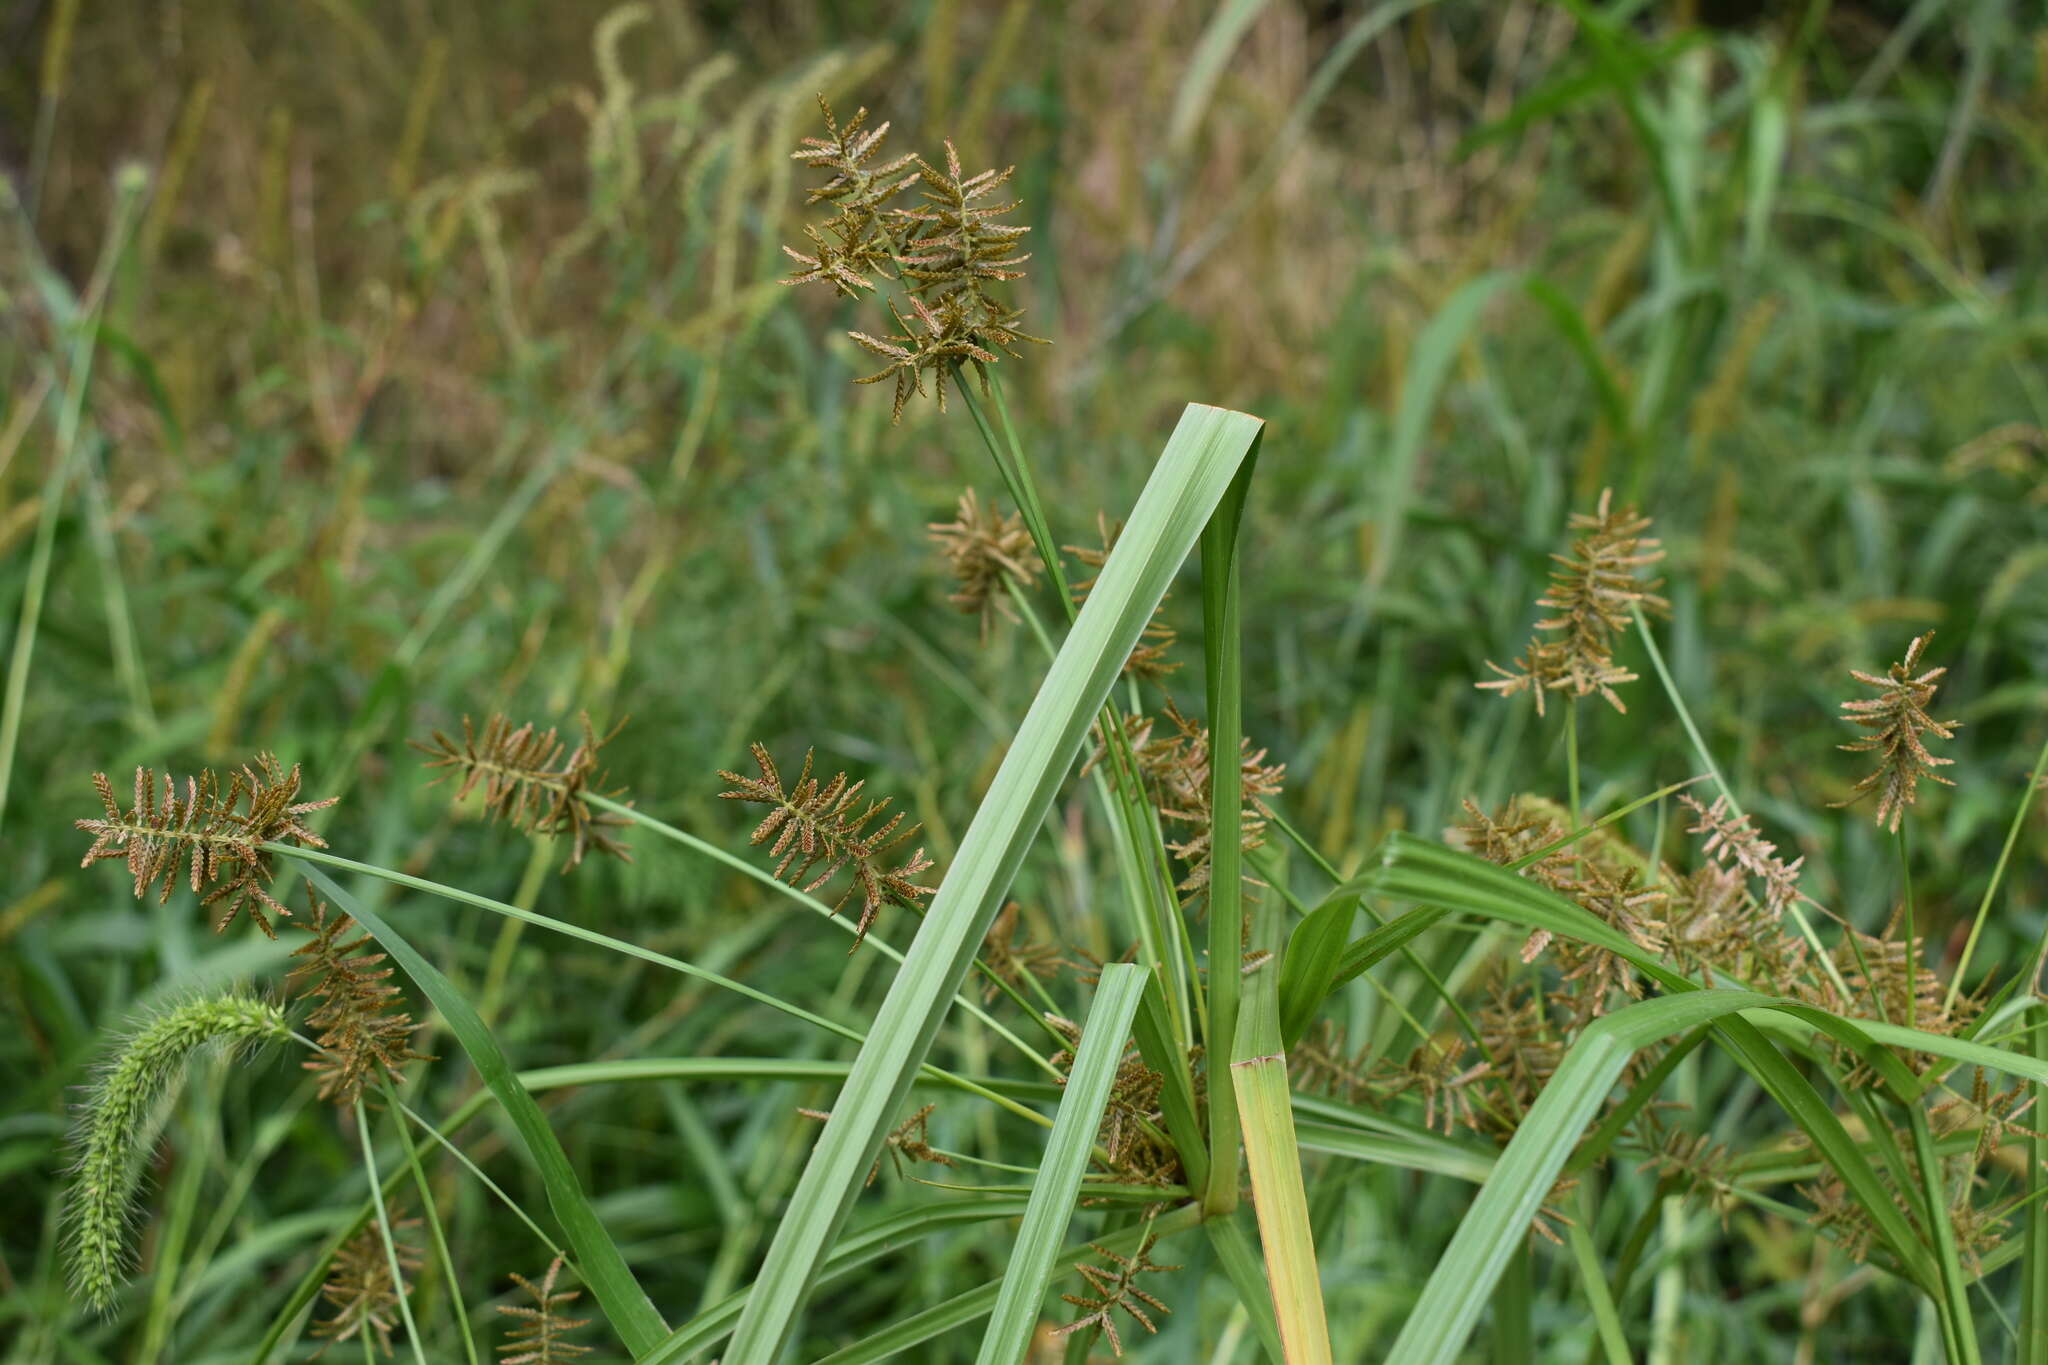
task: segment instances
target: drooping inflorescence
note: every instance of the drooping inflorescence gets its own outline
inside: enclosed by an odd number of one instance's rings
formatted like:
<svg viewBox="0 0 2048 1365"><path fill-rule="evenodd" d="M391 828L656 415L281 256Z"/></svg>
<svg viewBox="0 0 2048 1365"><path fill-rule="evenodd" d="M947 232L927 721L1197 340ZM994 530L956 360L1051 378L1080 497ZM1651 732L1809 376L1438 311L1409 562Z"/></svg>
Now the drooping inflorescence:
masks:
<svg viewBox="0 0 2048 1365"><path fill-rule="evenodd" d="M283 1011L275 1004L232 993L187 1000L150 1017L123 1040L92 1086L81 1109L76 1139L78 1158L66 1200L67 1243L72 1282L79 1296L96 1312L109 1312L131 1257L126 1241L134 1192L164 1113L164 1102L193 1056L208 1047L232 1054L265 1043L286 1041L291 1034Z"/></svg>
<svg viewBox="0 0 2048 1365"><path fill-rule="evenodd" d="M420 1027L406 1011L392 1012L403 996L389 980L395 969L383 965L387 955L362 951L373 942L367 933L345 942L356 925L348 915L329 916L329 908L307 886L311 920L300 925L313 938L293 954L306 960L287 977L299 997L317 1002L305 1022L315 1032L320 1054L303 1065L318 1078L318 1095L345 1109L385 1078L396 1080L407 1060L432 1060L412 1050L409 1042Z"/></svg>

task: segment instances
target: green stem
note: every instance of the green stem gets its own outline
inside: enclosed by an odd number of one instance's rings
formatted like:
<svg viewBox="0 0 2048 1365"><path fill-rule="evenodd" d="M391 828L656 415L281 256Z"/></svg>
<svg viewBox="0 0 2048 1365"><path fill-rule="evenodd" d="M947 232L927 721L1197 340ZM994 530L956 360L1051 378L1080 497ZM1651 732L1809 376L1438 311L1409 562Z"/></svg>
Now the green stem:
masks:
<svg viewBox="0 0 2048 1365"><path fill-rule="evenodd" d="M1916 1027L1917 967L1916 909L1907 843L1906 823L1902 821L1895 837L1902 882L1906 956L1905 999L1905 1025L1909 1028Z"/></svg>
<svg viewBox="0 0 2048 1365"><path fill-rule="evenodd" d="M422 1342L411 1311L409 1292L397 1255L394 1237L378 1171L378 1166L363 1105L358 1098L353 1106L362 1157L375 1210L375 1215L390 1272L393 1290L417 1365L426 1365Z"/></svg>
<svg viewBox="0 0 2048 1365"><path fill-rule="evenodd" d="M1564 724L1567 755L1569 806L1570 821L1573 828L1577 828L1582 824L1581 815L1580 783L1576 701L1567 698Z"/></svg>
<svg viewBox="0 0 2048 1365"><path fill-rule="evenodd" d="M2035 792L2041 787L2044 770L2048 770L2048 741L2044 741L2015 811L2000 855L1979 906L1951 981L1945 1004L1945 1013L1953 1011L1954 1005L1996 893L2002 882ZM2031 983L2039 980L2044 958L2048 958L2048 937L2044 937L2027 979Z"/></svg>
<svg viewBox="0 0 2048 1365"><path fill-rule="evenodd" d="M582 798L589 804L628 819L639 826L734 869L820 915L900 965L904 962L903 953L872 932L860 938L858 929L824 903L721 848L616 800L586 791ZM1051 1077L1060 1075L1048 1059L987 1013L979 1004L962 994L954 997L957 1004L992 1030ZM985 978L995 983L1034 1021L1044 1024L1037 1011L977 957L976 962Z"/></svg>
<svg viewBox="0 0 2048 1365"><path fill-rule="evenodd" d="M387 1077L380 1080L380 1091L396 1117L394 1123L405 1151L406 1163L422 1203L422 1209L443 1275L447 1282L456 1321L469 1365L478 1365L479 1359L457 1273L446 1239L438 1209L404 1117L398 1115L399 1103Z"/></svg>

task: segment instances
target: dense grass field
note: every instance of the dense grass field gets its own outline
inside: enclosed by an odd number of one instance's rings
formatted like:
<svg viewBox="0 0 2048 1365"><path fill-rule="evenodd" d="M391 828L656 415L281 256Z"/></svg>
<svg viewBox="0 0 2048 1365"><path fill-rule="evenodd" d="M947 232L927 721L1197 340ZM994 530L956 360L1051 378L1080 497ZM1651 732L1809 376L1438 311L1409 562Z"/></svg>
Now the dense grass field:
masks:
<svg viewBox="0 0 2048 1365"><path fill-rule="evenodd" d="M2048 1362L2048 1043L2038 990L2048 922L2048 19L2010 0L1723 5L1602 0L618 5L391 1L0 7L0 1361L512 1360Z"/></svg>

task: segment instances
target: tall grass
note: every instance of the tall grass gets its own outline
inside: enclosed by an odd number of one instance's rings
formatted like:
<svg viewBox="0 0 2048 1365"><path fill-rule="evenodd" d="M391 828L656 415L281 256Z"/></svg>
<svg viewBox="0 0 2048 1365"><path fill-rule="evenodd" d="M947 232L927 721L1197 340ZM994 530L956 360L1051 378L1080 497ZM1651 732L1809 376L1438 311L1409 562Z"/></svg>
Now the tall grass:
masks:
<svg viewBox="0 0 2048 1365"><path fill-rule="evenodd" d="M160 33L73 4L42 7L0 78L19 202L0 239L0 597L12 610L0 721L0 1184L0 1335L15 1359L280 1360L333 1351L489 1359L531 1284L581 1295L563 1340L648 1360L1073 1359L1879 1359L2048 1360L2038 1157L2042 696L2040 278L2038 23L2021 6L1915 7L1898 28L1841 5L1725 30L1623 4L1244 6L1042 16L1021 3L727 12L654 0L595 15L545 7L324 6L263 19L187 7ZM958 410L891 421L835 323L879 335L887 319L782 286L804 210L788 156L819 94L897 122L891 143L1015 167L1030 272L1007 295L1056 346L921 375ZM114 869L74 870L93 772L151 767L223 773L271 748L335 806L303 815L326 843L253 843L254 815L126 837L210 847L213 872L306 873L419 1021L349 1105L322 1093L346 1030L246 1024L316 1069L203 1062L153 1072L151 1114L96 1105L71 1152L76 1086L214 1001L296 1017L297 881L257 881L295 914L214 938L188 877L135 901ZM1559 688L1544 711L1473 687L1545 618L1547 560L1606 489L1655 518L1669 618L1632 616L1607 644L1626 712ZM1842 802L1869 770L1835 708L1931 629L1941 765L1896 835ZM894 801L789 882L718 793L755 741ZM565 726L587 710L587 735L458 801L402 743L497 714ZM963 619L926 535L967 485L1024 536ZM1798 893L1710 851L1684 796L1752 819ZM1668 926L1733 875L1748 947ZM67 1288L64 1184L88 1198L93 1301ZM1159 608L1178 673L1120 673ZM1125 523L1096 580L1063 547L1096 543L1097 512ZM859 843L901 809L899 852Z"/></svg>

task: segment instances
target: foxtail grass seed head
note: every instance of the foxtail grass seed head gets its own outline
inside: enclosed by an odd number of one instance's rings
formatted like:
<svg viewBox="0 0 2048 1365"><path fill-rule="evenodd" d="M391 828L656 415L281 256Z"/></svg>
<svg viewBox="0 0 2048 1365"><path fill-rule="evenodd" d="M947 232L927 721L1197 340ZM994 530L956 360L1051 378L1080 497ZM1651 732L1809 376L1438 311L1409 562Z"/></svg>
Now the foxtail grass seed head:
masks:
<svg viewBox="0 0 2048 1365"><path fill-rule="evenodd" d="M934 891L914 879L934 866L921 847L891 868L892 854L922 827L915 823L904 827L905 813L898 810L874 830L867 827L885 813L893 798L861 801L866 781L850 781L843 771L822 785L812 773L814 751L808 751L794 787L785 789L778 769L765 747L756 742L750 749L761 775L749 778L727 770L719 775L733 786L720 797L772 808L750 836L751 845L771 843L770 856L778 859L773 875L809 894L819 890L844 868L852 879L834 907L835 912L857 893L861 903L855 948L885 905L915 909Z"/></svg>
<svg viewBox="0 0 2048 1365"><path fill-rule="evenodd" d="M923 396L930 377L941 413L947 405L946 380L962 365L972 365L987 391L988 369L1003 356L1019 357L1019 344L1045 342L1020 328L1021 313L992 291L1021 278L1027 256L1017 250L1029 227L1000 221L1021 204L996 195L1014 175L1014 168L967 174L950 140L942 166L914 154L876 163L888 123L869 130L864 107L843 127L820 95L827 137L802 139L792 158L830 177L808 193L808 204L834 206L833 215L804 229L809 251L783 247L798 268L784 284L824 284L848 299L882 292L881 280L896 292L885 304L894 329L879 336L855 329L847 334L857 346L881 360L884 368L855 380L862 384L893 383L892 420L899 422L911 396ZM914 204L893 202L914 186L918 192Z"/></svg>
<svg viewBox="0 0 2048 1365"><path fill-rule="evenodd" d="M529 1305L499 1305L495 1311L514 1320L498 1350L501 1365L560 1365L589 1354L592 1348L565 1339L569 1333L588 1325L590 1320L565 1317L566 1308L581 1296L581 1290L557 1290L555 1286L565 1261L557 1255L538 1284L514 1272L510 1277L533 1302Z"/></svg>
<svg viewBox="0 0 2048 1365"><path fill-rule="evenodd" d="M298 802L302 776L297 764L287 772L273 754L262 753L250 764L231 772L225 788L212 769L187 778L182 793L169 773L164 775L160 795L153 769L136 768L132 806L124 812L105 773L94 773L93 782L106 814L103 819L80 819L75 826L95 837L80 866L106 860L124 860L139 900L154 885L163 904L181 879L202 896L201 907L216 907L213 928L222 932L244 909L268 937L276 936L265 910L284 918L291 912L265 889L273 874L272 857L259 846L267 842L288 842L321 849L327 845L300 817L335 804L338 798Z"/></svg>
<svg viewBox="0 0 2048 1365"><path fill-rule="evenodd" d="M1662 580L1642 580L1640 571L1664 557L1658 540L1644 535L1652 521L1631 507L1615 510L1611 490L1604 490L1593 514L1572 514L1569 528L1577 533L1567 554L1555 555L1550 586L1536 604L1556 613L1535 623L1537 632L1513 670L1487 663L1499 677L1476 685L1508 697L1528 690L1542 714L1547 692L1566 692L1578 698L1598 693L1618 711L1627 711L1614 689L1638 676L1614 662L1613 638L1629 627L1633 608L1659 613L1669 606L1654 590Z"/></svg>
<svg viewBox="0 0 2048 1365"><path fill-rule="evenodd" d="M210 1047L234 1055L264 1043L283 1042L291 1036L284 1012L279 1006L231 992L194 999L166 1008L145 1020L121 1042L88 1091L80 1111L76 1132L77 1161L65 1205L69 1270L74 1291L95 1312L108 1313L132 1258L126 1243L135 1191L169 1097L193 1054Z"/></svg>
<svg viewBox="0 0 2048 1365"><path fill-rule="evenodd" d="M1906 808L1917 803L1917 787L1922 778L1953 786L1953 782L1932 770L1952 764L1955 760L1930 753L1921 736L1930 734L1950 740L1960 721L1935 721L1925 709L1934 697L1946 667L1919 672L1922 654L1932 632L1914 638L1902 659L1881 676L1851 669L1852 676L1859 682L1879 690L1880 696L1841 703L1844 720L1875 733L1857 741L1839 746L1843 751L1879 753L1878 768L1863 778L1839 806L1852 804L1873 791L1878 793L1877 823L1897 832Z"/></svg>
<svg viewBox="0 0 2048 1365"><path fill-rule="evenodd" d="M985 510L971 487L961 493L953 522L929 524L928 531L944 558L957 586L947 600L960 611L979 616L981 638L985 644L997 616L1015 622L1017 616L1007 593L1010 581L1022 590L1035 584L1041 564L1021 515L1004 516L992 500Z"/></svg>
<svg viewBox="0 0 2048 1365"><path fill-rule="evenodd" d="M625 817L592 808L588 799L592 794L615 799L623 792L604 788L606 777L599 765L600 752L624 728L624 719L600 738L586 712L579 717L583 738L572 751L553 727L542 733L530 722L515 729L503 714L491 714L479 735L466 715L460 742L436 730L428 742L410 741L412 747L428 756L425 768L444 770L439 780L456 779L455 799L460 802L481 786L486 816L534 833L567 837L571 848L563 870L574 869L591 850L631 862L630 849L608 831L631 824Z"/></svg>

